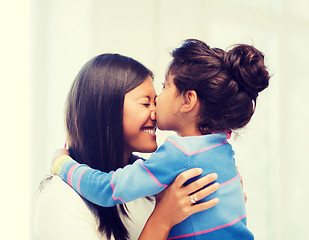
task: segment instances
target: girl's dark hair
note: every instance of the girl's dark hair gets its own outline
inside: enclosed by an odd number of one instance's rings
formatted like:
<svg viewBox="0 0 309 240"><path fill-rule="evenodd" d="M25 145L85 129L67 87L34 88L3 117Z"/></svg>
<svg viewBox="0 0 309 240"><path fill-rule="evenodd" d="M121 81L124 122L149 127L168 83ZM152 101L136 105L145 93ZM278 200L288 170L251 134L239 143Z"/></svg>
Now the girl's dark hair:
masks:
<svg viewBox="0 0 309 240"><path fill-rule="evenodd" d="M104 54L93 58L84 65L75 79L67 98L66 107L66 124L68 136L70 154L74 159L80 163L89 165L92 168L107 172L119 168L124 167L123 158L124 139L123 126L123 106L125 94L137 87L149 76L153 77L152 73L142 64L131 58L116 54ZM116 240L121 240L128 239L128 233L120 218L117 206L106 208L88 202L93 209L99 220L99 232L106 234L109 240L112 233ZM120 211L127 216L124 206L120 205Z"/></svg>
<svg viewBox="0 0 309 240"><path fill-rule="evenodd" d="M194 39L189 39L184 41L183 45L172 52L173 59L168 70L168 74L173 77L174 83L181 94L185 93L189 90L195 90L201 103L198 119L198 128L202 134L208 134L213 132L234 130L245 126L250 120L255 110L258 93L268 87L270 76L264 63L264 55L253 46L242 44L237 45L227 52L218 48L211 48L202 41Z"/></svg>

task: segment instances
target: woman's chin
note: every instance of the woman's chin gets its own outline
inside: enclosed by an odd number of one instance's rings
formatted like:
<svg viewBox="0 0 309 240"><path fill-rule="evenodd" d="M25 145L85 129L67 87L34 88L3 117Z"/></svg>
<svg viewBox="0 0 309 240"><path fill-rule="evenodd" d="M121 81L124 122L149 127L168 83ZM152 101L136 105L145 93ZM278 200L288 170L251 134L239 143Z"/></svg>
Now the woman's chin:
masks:
<svg viewBox="0 0 309 240"><path fill-rule="evenodd" d="M157 145L157 144L152 145L154 146L148 146L143 149L144 150L139 152L148 153L152 153L156 151L158 146Z"/></svg>

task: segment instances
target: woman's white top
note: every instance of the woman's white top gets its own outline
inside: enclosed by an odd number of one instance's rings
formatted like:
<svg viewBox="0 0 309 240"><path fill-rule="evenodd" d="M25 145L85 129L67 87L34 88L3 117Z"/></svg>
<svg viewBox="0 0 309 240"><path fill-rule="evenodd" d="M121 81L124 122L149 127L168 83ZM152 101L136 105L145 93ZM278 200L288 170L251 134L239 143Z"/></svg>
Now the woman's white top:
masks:
<svg viewBox="0 0 309 240"><path fill-rule="evenodd" d="M103 240L107 238L101 235L97 230L98 223L95 216L90 209L85 201L68 185L57 176L53 176L51 180L47 181L44 185L36 200L34 216L35 240L66 240L70 239L75 240ZM141 198L126 204L129 211L128 214L130 218L122 218L123 222L127 229L130 235L130 240L138 239L139 236L148 218L154 209L155 202L154 198L152 201L145 198Z"/></svg>

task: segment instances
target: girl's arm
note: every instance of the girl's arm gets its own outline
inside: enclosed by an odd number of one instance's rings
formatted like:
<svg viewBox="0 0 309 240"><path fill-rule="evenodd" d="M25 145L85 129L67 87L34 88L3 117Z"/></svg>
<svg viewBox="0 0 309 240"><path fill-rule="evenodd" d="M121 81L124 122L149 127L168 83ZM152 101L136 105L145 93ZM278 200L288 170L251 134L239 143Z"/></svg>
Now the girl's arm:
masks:
<svg viewBox="0 0 309 240"><path fill-rule="evenodd" d="M63 156L56 160L53 166L53 173L57 174L72 187L75 191L88 200L100 206L108 207L132 201L138 198L157 194L163 190L174 180L177 175L187 169L185 168L183 152L179 151L172 143L166 142L146 161L140 159L131 164L124 167L108 173L92 169L83 164L79 164L68 156Z"/></svg>
<svg viewBox="0 0 309 240"><path fill-rule="evenodd" d="M217 174L209 174L184 187L183 185L187 180L193 177L198 176L202 173L202 169L195 168L186 171L178 175L174 182L164 191L157 195L156 200L156 207L146 223L142 232L138 240L166 240L169 233L172 227L185 219L194 213L206 210L216 205L220 201L216 198L209 201L197 204L192 204L191 202L190 195L194 192L198 200L206 197L217 190L220 184L215 183L201 190L201 188L217 179Z"/></svg>

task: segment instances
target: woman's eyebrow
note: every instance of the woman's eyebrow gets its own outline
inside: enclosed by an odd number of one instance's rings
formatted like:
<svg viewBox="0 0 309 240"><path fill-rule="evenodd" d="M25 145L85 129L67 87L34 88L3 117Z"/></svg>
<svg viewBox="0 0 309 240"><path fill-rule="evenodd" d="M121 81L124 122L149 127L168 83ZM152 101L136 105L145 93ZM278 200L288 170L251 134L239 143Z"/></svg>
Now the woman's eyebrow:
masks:
<svg viewBox="0 0 309 240"><path fill-rule="evenodd" d="M148 95L143 95L139 96L136 96L137 101L138 100L140 99L147 98L150 102L151 98L149 95Z"/></svg>

